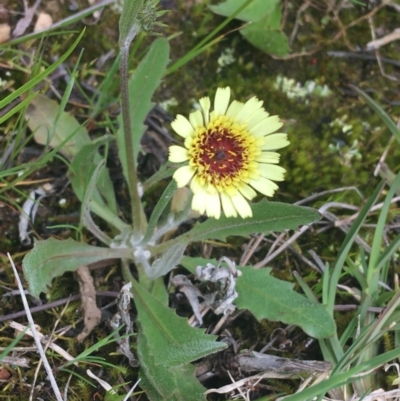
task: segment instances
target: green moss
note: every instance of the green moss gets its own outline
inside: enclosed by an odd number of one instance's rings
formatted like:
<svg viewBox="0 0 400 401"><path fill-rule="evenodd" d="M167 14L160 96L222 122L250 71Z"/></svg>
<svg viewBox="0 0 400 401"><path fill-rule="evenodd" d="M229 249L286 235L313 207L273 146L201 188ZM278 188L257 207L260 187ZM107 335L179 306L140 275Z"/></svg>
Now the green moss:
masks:
<svg viewBox="0 0 400 401"><path fill-rule="evenodd" d="M371 176L391 134L375 129L383 123L367 106L354 95L349 95L348 83L363 84L362 78L367 74L375 76L367 83L381 93L389 88L390 80L382 76L375 62L328 57L325 52L308 57L295 58L288 61L274 60L251 46L237 33L233 33L177 72L165 79L169 94L178 100L178 105L170 109L172 113L188 114L193 108L193 102L205 94L213 97L216 87L230 85L236 99L243 101L254 95L262 99L268 112L278 115L286 121L285 127L291 142L290 147L282 151L282 164L288 171L285 182L280 185L281 192L287 200L295 201L313 192L353 185L369 193L372 186L380 180ZM274 88L277 75L285 76L303 84L308 80L314 80L320 86L326 85L334 93L326 98L311 95L306 99L288 99L285 94ZM216 16L204 22L198 9L198 15L195 11L190 25L172 44L172 58L177 57L176 44L181 55L193 45L193 37L199 38L223 19ZM308 10L316 21L307 25L316 42L323 41L337 30L337 21L328 18L325 25L317 24L322 16L317 9ZM369 26L365 21L347 30L347 40L351 43L357 43L360 37L369 37ZM348 24L360 17L361 9L356 7L341 12L342 24ZM218 74L218 57L228 48L237 61L223 67ZM400 152L397 145L389 154L386 161L394 168ZM296 39L293 52L303 41L309 45L310 38L303 29ZM342 132L343 126L331 123L346 116L346 125L352 126L349 132ZM394 13L385 11L377 14L382 21L395 19ZM345 42L341 39L331 45L332 50L337 50ZM181 9L172 15L172 25ZM348 201L356 201L351 194ZM287 30L293 21L289 18ZM388 65L388 72L393 68Z"/></svg>

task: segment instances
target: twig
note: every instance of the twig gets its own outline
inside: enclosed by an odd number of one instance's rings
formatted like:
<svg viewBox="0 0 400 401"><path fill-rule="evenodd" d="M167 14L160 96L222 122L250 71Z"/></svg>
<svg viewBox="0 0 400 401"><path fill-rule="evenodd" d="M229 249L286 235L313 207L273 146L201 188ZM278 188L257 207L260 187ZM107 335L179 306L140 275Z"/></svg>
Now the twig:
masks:
<svg viewBox="0 0 400 401"><path fill-rule="evenodd" d="M58 345L53 343L52 342L49 346L50 349L57 353L61 356L66 360L69 361L73 361L75 358ZM23 331L28 327L14 321L9 322L9 327L13 328L19 331ZM36 332L37 336L39 339L39 341L42 341L45 337L43 334ZM29 329L25 331L25 335L27 335L33 337L33 332Z"/></svg>
<svg viewBox="0 0 400 401"><path fill-rule="evenodd" d="M307 0L300 6L298 10L297 10L295 23L289 40L289 46L292 47L294 41L299 27L299 21L302 13L307 10L310 5L310 1L308 0Z"/></svg>
<svg viewBox="0 0 400 401"><path fill-rule="evenodd" d="M69 301L64 307L60 315L56 321L52 330L52 332L48 339L48 340L45 346L44 351L46 352L52 341L52 337L62 317L65 313L69 304ZM32 401L35 393L35 384L41 368L42 362L43 360L41 359L38 364L36 368L33 381L31 386L31 390L29 398L29 401Z"/></svg>
<svg viewBox="0 0 400 401"><path fill-rule="evenodd" d="M47 373L57 401L64 401L61 394L56 381L53 373L44 351L34 324L33 318L30 312L29 307L24 291L23 287L16 268L10 254L8 252L7 255L11 264L17 283L21 293L21 297L30 327L35 343L38 349L40 355L43 361L43 364Z"/></svg>
<svg viewBox="0 0 400 401"><path fill-rule="evenodd" d="M377 164L373 174L376 177L378 175L379 171L383 165L385 161L386 157L391 146L395 139L396 138L392 135L390 138L389 142L381 156L378 163Z"/></svg>
<svg viewBox="0 0 400 401"><path fill-rule="evenodd" d="M366 46L367 50L374 50L375 52L376 57L382 76L397 82L397 78L393 76L386 74L381 58L379 49L380 45L382 45L388 43L388 42L384 43L384 38L380 39L381 42L382 40L382 44L379 44L379 40L376 40L375 30L374 27L373 23L373 19L370 17L368 20L371 32L371 35L373 39L373 42L369 42ZM400 34L400 29L394 31ZM400 36L399 34L397 38L399 38Z"/></svg>
<svg viewBox="0 0 400 401"><path fill-rule="evenodd" d="M371 54L359 53L355 52L339 51L329 51L325 54L332 57L343 58L353 58L363 60L376 60L376 56ZM381 57L381 61L385 63L394 65L398 67L400 67L400 61L387 58L383 57Z"/></svg>
<svg viewBox="0 0 400 401"><path fill-rule="evenodd" d="M45 310L63 305L69 301L75 301L81 298L81 294L77 294L72 296L55 301L45 304L30 308L30 312L33 313L39 312ZM24 310L5 315L0 317L0 323L9 320L14 320L18 318L26 315L26 311ZM99 291L101 292L96 292L96 296L101 296L115 298L118 296L118 292L110 291Z"/></svg>
<svg viewBox="0 0 400 401"><path fill-rule="evenodd" d="M336 41L340 39L344 32L345 32L350 28L356 25L364 20L369 18L376 14L379 10L388 4L391 0L385 0L375 8L368 13L358 18L342 28L333 38L326 41L317 46L313 49L308 51L297 53L292 53L285 56L281 56L271 55L272 58L282 60L287 60L299 57L312 55L321 50L321 48L336 42Z"/></svg>

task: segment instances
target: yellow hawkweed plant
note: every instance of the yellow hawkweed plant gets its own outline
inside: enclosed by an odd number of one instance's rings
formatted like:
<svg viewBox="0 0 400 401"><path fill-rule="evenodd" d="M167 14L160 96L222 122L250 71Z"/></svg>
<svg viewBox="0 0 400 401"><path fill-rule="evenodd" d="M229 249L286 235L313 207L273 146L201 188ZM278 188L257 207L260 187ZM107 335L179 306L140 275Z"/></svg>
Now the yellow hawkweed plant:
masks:
<svg viewBox="0 0 400 401"><path fill-rule="evenodd" d="M230 103L231 89L227 87L217 89L214 102L214 110L210 112L211 103L209 97L200 98L201 109L191 113L188 119L179 114L171 124L174 131L184 139L184 147L172 145L169 149L169 161L176 163L189 162L177 169L173 176L179 188L189 184L193 194L192 209L219 220L222 211L228 217L252 217L252 211L248 201L253 199L257 194L255 190L267 196L272 196L278 187L274 181L283 181L286 170L278 165L280 154L274 151L290 145L285 133L273 133L284 125L277 116L270 116L263 107L263 102L254 96L245 103L234 101Z"/></svg>

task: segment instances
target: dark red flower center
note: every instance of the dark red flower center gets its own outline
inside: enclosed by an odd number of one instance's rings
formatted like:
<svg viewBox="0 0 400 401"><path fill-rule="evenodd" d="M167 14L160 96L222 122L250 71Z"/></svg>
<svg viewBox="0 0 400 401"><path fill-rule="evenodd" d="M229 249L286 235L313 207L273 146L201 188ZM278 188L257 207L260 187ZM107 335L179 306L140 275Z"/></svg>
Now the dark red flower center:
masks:
<svg viewBox="0 0 400 401"><path fill-rule="evenodd" d="M221 178L229 176L235 176L237 172L243 168L247 161L248 151L243 145L243 138L234 134L228 129L220 127L221 128L208 129L201 137L199 142L196 147L198 150L196 164L205 168L203 170L212 176Z"/></svg>

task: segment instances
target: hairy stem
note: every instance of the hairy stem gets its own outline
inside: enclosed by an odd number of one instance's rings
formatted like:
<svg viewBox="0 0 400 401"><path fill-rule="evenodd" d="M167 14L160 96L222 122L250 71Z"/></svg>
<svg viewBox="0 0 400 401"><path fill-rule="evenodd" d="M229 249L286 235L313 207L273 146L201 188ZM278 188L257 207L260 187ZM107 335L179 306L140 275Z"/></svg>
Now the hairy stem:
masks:
<svg viewBox="0 0 400 401"><path fill-rule="evenodd" d="M145 223L143 217L142 206L138 190L138 182L136 169L136 165L133 141L133 136L131 120L130 116L129 97L128 79L129 75L128 71L129 49L129 45L120 46L121 57L120 62L121 88L121 104L126 156L128 171L129 182L128 183L131 202L132 217L133 223L133 233L135 238L139 239L144 234Z"/></svg>

